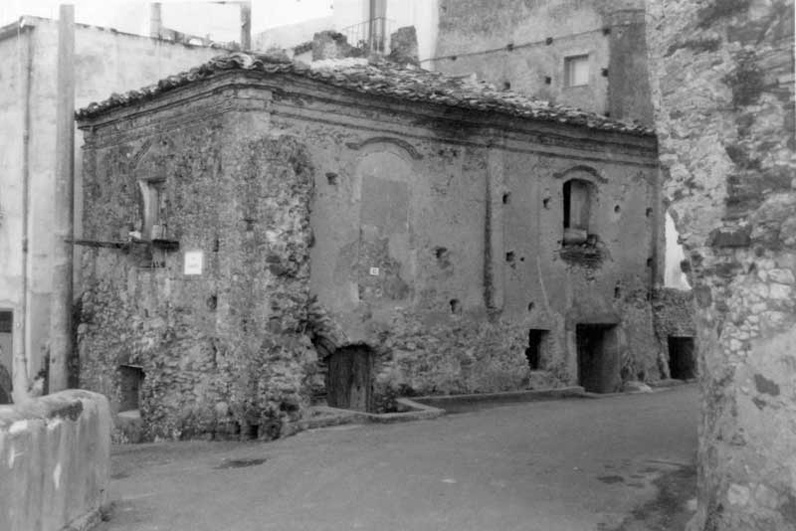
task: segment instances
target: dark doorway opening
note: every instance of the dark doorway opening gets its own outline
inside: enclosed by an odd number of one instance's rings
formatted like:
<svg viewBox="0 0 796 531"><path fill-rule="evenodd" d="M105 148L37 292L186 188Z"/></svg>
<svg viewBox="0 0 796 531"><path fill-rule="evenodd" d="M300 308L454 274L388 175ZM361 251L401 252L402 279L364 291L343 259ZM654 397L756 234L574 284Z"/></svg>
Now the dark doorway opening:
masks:
<svg viewBox="0 0 796 531"><path fill-rule="evenodd" d="M122 412L140 409L140 396L142 384L145 376L143 369L141 367L129 365L123 365L119 367L120 379L120 397L121 399L119 411Z"/></svg>
<svg viewBox="0 0 796 531"><path fill-rule="evenodd" d="M327 402L329 406L360 411L372 411L373 407L372 378L373 354L369 347L361 345L339 348L328 358L327 389Z"/></svg>
<svg viewBox="0 0 796 531"><path fill-rule="evenodd" d="M695 345L693 337L682 337L668 336L668 348L670 377L674 379L685 380L692 379L697 376L696 366Z"/></svg>
<svg viewBox="0 0 796 531"><path fill-rule="evenodd" d="M542 367L546 352L545 349L549 335L549 331L540 329L531 329L529 332L529 345L525 352L526 357L530 370L534 371L538 370Z"/></svg>
<svg viewBox="0 0 796 531"><path fill-rule="evenodd" d="M617 327L613 325L591 324L578 324L576 330L578 369L578 377L580 385L588 392L599 393L609 393L617 391L621 382L619 367L620 363L617 332Z"/></svg>
<svg viewBox="0 0 796 531"><path fill-rule="evenodd" d="M13 343L13 311L0 311L0 404L8 404L12 403L12 375Z"/></svg>

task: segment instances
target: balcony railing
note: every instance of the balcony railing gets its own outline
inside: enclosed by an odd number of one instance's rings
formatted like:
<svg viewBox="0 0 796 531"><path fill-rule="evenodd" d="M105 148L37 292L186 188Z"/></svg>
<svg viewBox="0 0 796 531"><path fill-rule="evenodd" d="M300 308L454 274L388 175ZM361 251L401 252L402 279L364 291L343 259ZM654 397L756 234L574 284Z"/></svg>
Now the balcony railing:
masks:
<svg viewBox="0 0 796 531"><path fill-rule="evenodd" d="M394 29L395 22L383 17L378 17L370 20L341 29L339 32L346 36L349 44L362 50L363 52L385 54L389 52L389 37Z"/></svg>

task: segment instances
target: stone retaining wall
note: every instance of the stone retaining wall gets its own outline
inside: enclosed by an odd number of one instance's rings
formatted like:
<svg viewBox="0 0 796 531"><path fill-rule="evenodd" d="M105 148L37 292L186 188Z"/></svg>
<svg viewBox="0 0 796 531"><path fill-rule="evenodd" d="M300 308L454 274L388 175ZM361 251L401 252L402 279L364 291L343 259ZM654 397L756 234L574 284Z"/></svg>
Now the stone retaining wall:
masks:
<svg viewBox="0 0 796 531"><path fill-rule="evenodd" d="M7 531L39 531L88 529L99 520L100 509L106 501L110 466L110 411L107 399L103 395L81 390L71 390L58 393L13 406L0 406L0 529Z"/></svg>

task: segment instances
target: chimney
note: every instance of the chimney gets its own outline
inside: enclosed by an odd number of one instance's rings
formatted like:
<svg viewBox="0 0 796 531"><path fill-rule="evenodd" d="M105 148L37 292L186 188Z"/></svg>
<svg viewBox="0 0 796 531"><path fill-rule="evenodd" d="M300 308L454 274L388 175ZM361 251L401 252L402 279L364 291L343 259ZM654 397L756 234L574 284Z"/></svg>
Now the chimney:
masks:
<svg viewBox="0 0 796 531"><path fill-rule="evenodd" d="M158 1L150 4L150 36L154 38L160 38L162 29L161 5Z"/></svg>
<svg viewBox="0 0 796 531"><path fill-rule="evenodd" d="M328 30L314 34L312 49L312 60L315 61L329 59L340 59L348 57L356 56L358 50L349 44L345 35L337 32Z"/></svg>
<svg viewBox="0 0 796 531"><path fill-rule="evenodd" d="M398 29L391 34L389 59L394 62L401 64L409 64L419 66L417 34L414 26L407 26Z"/></svg>

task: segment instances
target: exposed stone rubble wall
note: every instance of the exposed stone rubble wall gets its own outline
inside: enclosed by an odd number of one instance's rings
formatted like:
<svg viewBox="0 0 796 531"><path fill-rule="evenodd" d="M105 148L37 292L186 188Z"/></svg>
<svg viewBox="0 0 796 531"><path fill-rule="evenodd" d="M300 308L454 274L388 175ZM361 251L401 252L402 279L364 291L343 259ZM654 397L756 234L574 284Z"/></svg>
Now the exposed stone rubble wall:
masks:
<svg viewBox="0 0 796 531"><path fill-rule="evenodd" d="M70 390L30 400L22 404L11 406L0 406L0 529L7 531L61 531L65 529L87 529L100 522L100 512L107 500L110 477L110 447L111 417L107 398L101 395L81 390Z"/></svg>
<svg viewBox="0 0 796 531"><path fill-rule="evenodd" d="M796 299L793 280L796 269L796 218L794 113L793 2L775 0L767 2L670 0L649 3L648 20L657 122L665 177L664 190L689 257L697 309L703 413L700 429L699 510L689 529L695 531L796 530L796 360Z"/></svg>
<svg viewBox="0 0 796 531"><path fill-rule="evenodd" d="M696 338L696 306L692 290L686 291L669 288L662 288L655 290L652 301L655 333L659 342L659 348L663 354L662 359L667 361L668 342L670 337L683 338ZM662 377L669 377L670 364L664 364L662 368Z"/></svg>
<svg viewBox="0 0 796 531"><path fill-rule="evenodd" d="M297 418L306 399L305 367L313 367L316 357L308 337L303 333L309 297L309 201L314 181L305 145L294 139L248 129L246 117L231 113L222 117L202 105L159 116L174 122L171 128L161 129L162 123L142 119L110 139L87 134L85 237L95 242L126 242L128 232L141 227L138 179L165 178L161 202L162 223L166 224L166 238L179 241L180 251L165 250L136 242L121 248L85 247L83 261L86 274L81 303L79 335L82 386L108 394L115 409L119 407L121 387L119 368L123 363L144 368L140 407L147 438L183 438L208 435L276 438ZM184 251L203 250L205 267L201 275L191 276L183 274ZM197 114L214 116L198 125L186 124Z"/></svg>

